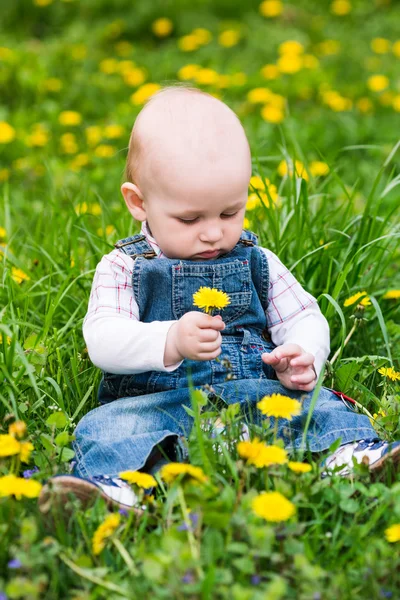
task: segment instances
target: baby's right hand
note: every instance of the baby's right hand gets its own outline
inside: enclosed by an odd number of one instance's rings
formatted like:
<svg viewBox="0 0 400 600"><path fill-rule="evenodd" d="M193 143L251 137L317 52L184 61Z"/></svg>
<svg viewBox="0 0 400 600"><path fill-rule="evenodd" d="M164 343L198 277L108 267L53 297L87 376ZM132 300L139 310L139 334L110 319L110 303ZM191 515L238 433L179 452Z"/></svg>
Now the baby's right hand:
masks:
<svg viewBox="0 0 400 600"><path fill-rule="evenodd" d="M174 364L185 358L202 361L211 360L217 357L221 352L221 345L222 339L220 331L224 329L225 325L220 315L214 317L197 311L191 311L182 316L168 331L167 340L164 356L164 365L167 366Z"/></svg>

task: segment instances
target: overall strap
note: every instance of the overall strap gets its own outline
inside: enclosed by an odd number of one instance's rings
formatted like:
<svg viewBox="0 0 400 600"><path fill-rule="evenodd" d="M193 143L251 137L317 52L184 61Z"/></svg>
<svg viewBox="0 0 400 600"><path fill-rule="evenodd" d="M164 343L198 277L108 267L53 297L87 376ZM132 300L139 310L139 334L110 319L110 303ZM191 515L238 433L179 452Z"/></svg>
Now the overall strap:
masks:
<svg viewBox="0 0 400 600"><path fill-rule="evenodd" d="M258 236L254 233L248 230L243 229L241 236L238 243L239 243L245 246L254 246L258 245Z"/></svg>
<svg viewBox="0 0 400 600"><path fill-rule="evenodd" d="M148 259L155 258L157 255L149 243L144 235L140 234L136 234L136 235L126 238L120 240L113 246L122 251L126 254L132 257L133 259L140 256Z"/></svg>

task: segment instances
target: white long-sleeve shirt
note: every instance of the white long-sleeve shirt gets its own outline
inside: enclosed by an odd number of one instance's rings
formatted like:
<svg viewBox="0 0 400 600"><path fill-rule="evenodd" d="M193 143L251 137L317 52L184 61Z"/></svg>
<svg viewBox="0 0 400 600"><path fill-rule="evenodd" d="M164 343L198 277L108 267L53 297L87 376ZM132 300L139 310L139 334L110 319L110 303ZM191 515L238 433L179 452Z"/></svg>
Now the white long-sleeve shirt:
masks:
<svg viewBox="0 0 400 600"><path fill-rule="evenodd" d="M92 286L88 309L83 325L83 332L89 355L93 363L102 370L117 374L134 374L153 370L170 372L178 368L181 362L166 367L163 360L168 331L175 321L156 321L149 323L144 323L139 320L139 309L134 297L132 287L133 259L120 250L116 249L103 257L97 266ZM315 371L319 374L329 354L330 337L328 323L322 314L314 297L306 292L290 272L270 250L261 248L267 256L269 267L269 278L268 307L266 311L267 325L272 341L276 346L289 342L298 344L306 351L315 355ZM141 231L156 253L159 260L165 257L143 222Z"/></svg>

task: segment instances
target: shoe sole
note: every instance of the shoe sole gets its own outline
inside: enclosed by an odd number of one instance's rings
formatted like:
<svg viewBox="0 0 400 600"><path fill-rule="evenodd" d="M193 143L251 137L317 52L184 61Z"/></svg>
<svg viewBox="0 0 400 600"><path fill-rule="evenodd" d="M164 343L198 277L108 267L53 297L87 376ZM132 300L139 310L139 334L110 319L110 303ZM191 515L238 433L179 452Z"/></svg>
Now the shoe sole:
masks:
<svg viewBox="0 0 400 600"><path fill-rule="evenodd" d="M388 452L370 466L369 469L372 474L376 475L380 474L386 465L388 461L394 466L398 465L400 461L400 445L399 445Z"/></svg>
<svg viewBox="0 0 400 600"><path fill-rule="evenodd" d="M104 500L109 508L121 508L135 513L139 516L143 514L143 510L123 504L110 498L99 488L96 485L84 480L77 479L76 477L66 475L64 476L58 476L44 486L41 491L38 500L39 510L44 514L48 514L55 506L65 512L65 506L72 496L76 497L81 503L84 509L89 508L101 496Z"/></svg>

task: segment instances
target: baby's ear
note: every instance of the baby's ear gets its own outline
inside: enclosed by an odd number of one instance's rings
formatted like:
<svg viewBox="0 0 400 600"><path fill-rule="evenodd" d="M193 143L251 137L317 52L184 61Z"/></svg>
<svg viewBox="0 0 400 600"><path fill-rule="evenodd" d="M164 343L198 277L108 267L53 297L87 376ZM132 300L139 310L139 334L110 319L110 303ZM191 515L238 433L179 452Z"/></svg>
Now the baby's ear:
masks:
<svg viewBox="0 0 400 600"><path fill-rule="evenodd" d="M133 218L139 221L144 221L146 218L146 213L143 204L143 197L141 192L139 188L134 184L130 182L124 182L121 187L121 191L126 203L127 207Z"/></svg>

